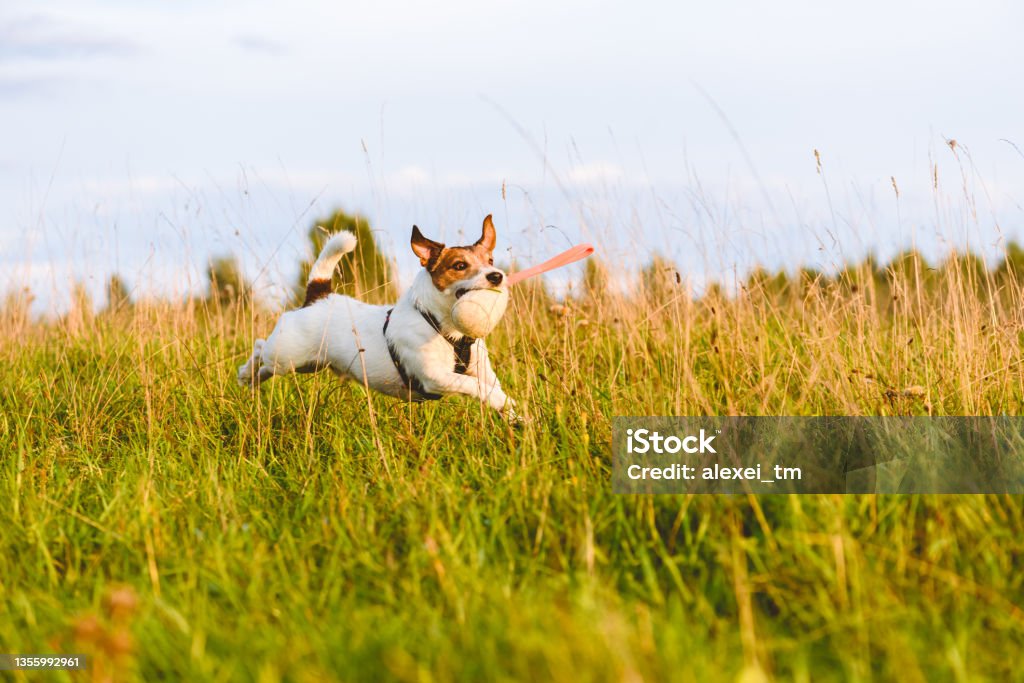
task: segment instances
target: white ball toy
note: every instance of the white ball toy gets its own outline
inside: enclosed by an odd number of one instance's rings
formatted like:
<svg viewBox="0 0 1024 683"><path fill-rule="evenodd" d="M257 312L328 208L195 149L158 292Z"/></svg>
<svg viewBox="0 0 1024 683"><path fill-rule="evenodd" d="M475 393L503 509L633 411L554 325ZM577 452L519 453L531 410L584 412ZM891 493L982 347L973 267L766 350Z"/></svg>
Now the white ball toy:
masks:
<svg viewBox="0 0 1024 683"><path fill-rule="evenodd" d="M451 313L452 320L456 327L465 335L476 338L486 337L496 326L505 312L508 303L509 295L507 288L482 288L469 291L458 298L452 308Z"/></svg>

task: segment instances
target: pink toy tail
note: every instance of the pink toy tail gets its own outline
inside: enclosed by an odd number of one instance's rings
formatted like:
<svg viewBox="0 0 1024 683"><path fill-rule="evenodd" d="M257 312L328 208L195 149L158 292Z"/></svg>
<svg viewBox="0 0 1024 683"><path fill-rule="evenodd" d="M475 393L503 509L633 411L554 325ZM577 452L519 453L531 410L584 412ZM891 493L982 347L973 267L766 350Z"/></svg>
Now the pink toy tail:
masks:
<svg viewBox="0 0 1024 683"><path fill-rule="evenodd" d="M595 250L591 244L580 244L565 251L540 264L524 270L513 273L508 276L508 285L513 285L523 280L578 261L592 254Z"/></svg>

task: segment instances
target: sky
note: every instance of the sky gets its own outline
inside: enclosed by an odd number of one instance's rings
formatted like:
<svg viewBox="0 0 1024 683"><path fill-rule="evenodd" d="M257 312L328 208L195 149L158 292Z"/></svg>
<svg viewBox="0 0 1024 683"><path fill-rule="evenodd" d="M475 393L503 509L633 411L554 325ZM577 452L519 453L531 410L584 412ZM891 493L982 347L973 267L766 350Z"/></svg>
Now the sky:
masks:
<svg viewBox="0 0 1024 683"><path fill-rule="evenodd" d="M529 265L579 241L592 241L607 261L634 269L659 252L672 258L691 282L734 277L754 266L828 268L870 252L884 257L913 245L935 256L966 245L992 257L1008 239L1024 239L1024 41L1024 6L1010 2L739 2L392 2L182 2L77 0L3 4L0 19L0 293L31 287L37 312L59 312L76 280L99 296L109 273L120 272L138 296L178 296L202 289L205 265L214 255L236 255L267 301L277 301L308 247L304 235L314 219L339 208L366 214L407 280L417 265L406 244L414 222L429 236L451 243L476 239L483 216L493 212L499 233L498 259Z"/></svg>

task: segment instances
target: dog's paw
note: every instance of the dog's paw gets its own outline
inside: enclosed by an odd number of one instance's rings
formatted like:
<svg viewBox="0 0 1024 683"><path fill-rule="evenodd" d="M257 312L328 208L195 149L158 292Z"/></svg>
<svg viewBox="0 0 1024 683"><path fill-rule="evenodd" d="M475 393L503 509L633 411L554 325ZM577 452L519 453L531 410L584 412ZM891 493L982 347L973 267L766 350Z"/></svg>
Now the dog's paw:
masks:
<svg viewBox="0 0 1024 683"><path fill-rule="evenodd" d="M521 412L516 402L512 399L508 399L501 413L504 420L513 427L523 427L533 422L532 418Z"/></svg>
<svg viewBox="0 0 1024 683"><path fill-rule="evenodd" d="M252 359L245 364L239 367L236 377L239 386L247 388L252 388L259 385L260 378L258 375L258 361Z"/></svg>
<svg viewBox="0 0 1024 683"><path fill-rule="evenodd" d="M254 348L253 353L249 360L243 365L239 367L236 377L238 384L243 387L249 387L253 386L256 374L255 370L260 366L263 348L265 344L265 340L261 339L256 339L254 343Z"/></svg>
<svg viewBox="0 0 1024 683"><path fill-rule="evenodd" d="M507 418L508 422L512 427L521 429L534 423L534 419L528 415L516 414Z"/></svg>

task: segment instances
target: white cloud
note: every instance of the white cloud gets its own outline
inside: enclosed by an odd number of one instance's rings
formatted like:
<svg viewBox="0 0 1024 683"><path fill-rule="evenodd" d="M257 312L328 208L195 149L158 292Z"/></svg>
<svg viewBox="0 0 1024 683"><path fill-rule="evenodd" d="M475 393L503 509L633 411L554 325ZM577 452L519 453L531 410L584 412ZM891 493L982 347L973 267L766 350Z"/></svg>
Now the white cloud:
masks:
<svg viewBox="0 0 1024 683"><path fill-rule="evenodd" d="M566 175L567 181L577 185L604 185L617 183L625 178L625 172L619 165L605 161L600 161L574 166Z"/></svg>
<svg viewBox="0 0 1024 683"><path fill-rule="evenodd" d="M131 56L141 49L137 43L123 37L109 34L102 30L81 24L74 24L43 14L9 19L0 24L0 62L15 60L74 60L91 57L108 56Z"/></svg>
<svg viewBox="0 0 1024 683"><path fill-rule="evenodd" d="M233 43L245 51L274 57L286 55L290 52L289 48L283 43L261 35L240 35L235 38Z"/></svg>
<svg viewBox="0 0 1024 683"><path fill-rule="evenodd" d="M130 195L153 195L165 193L186 186L183 181L173 176L142 175L126 177L112 177L84 180L81 187L91 195L97 198L119 198Z"/></svg>

